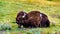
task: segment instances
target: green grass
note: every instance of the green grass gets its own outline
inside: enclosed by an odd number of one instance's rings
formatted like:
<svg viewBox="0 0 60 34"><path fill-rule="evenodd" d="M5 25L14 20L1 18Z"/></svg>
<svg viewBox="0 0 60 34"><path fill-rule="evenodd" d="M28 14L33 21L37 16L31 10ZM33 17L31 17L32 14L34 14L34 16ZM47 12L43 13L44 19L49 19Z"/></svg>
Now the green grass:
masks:
<svg viewBox="0 0 60 34"><path fill-rule="evenodd" d="M51 1L53 2L47 1L42 1L42 3L41 0L40 1L40 2L37 1L35 1L35 2L31 0L32 1L20 1L16 0L18 1L14 0L16 1L10 0L5 0L7 1L3 0L0 0L0 24L2 24L6 23L9 24L6 28L10 26L11 26L11 30L6 30L5 34L6 33L7 34L9 32L11 34L17 34L21 32L23 34L38 34L42 32L48 33L49 31L49 33L58 32L60 31L60 3L56 2ZM39 12L46 13L44 14L48 15L49 21L50 19L51 24L49 28L36 28L28 29L30 28L24 29L18 29L18 26L15 21L16 17L18 12L21 11L22 10L28 13L29 12L32 10L42 10ZM56 23L54 27L52 24L52 22L55 22ZM48 2L49 2L49 3L48 4ZM0 25L0 26L1 26L2 25ZM3 30L3 29L2 28L2 30Z"/></svg>

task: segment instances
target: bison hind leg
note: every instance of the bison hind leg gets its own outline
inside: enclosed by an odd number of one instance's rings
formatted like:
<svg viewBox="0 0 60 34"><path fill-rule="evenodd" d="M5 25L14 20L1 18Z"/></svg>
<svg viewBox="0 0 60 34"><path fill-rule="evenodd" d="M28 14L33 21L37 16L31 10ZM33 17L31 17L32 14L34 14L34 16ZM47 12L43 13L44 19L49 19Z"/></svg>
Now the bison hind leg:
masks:
<svg viewBox="0 0 60 34"><path fill-rule="evenodd" d="M46 27L50 27L50 22L48 20L46 23Z"/></svg>

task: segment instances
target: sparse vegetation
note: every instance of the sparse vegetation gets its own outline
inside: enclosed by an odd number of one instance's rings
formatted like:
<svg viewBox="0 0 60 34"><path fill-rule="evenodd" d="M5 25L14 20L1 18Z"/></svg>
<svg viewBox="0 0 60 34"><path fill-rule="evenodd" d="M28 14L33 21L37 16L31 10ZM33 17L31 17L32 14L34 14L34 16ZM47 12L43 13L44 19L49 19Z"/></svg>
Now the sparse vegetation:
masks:
<svg viewBox="0 0 60 34"><path fill-rule="evenodd" d="M11 34L16 34L20 33L25 34L34 34L32 33L38 34L42 32L48 33L49 31L49 33L58 32L60 31L60 4L59 0L56 0L58 2L54 2L55 0L50 0L52 1L48 0L50 1L44 0L40 1L42 0L36 0L38 1L34 0L27 0L29 1L25 0L0 0L0 30L9 30L8 32ZM17 13L21 10L23 10L28 13L29 11L34 10L42 10L39 12L42 12L48 15L49 21L50 19L51 24L49 28L33 28L35 29L31 28L33 29L26 28L28 29L22 28L24 29L18 29L18 27L15 21ZM52 24L52 22L55 22L56 23L54 27ZM6 25L6 23L7 23L7 24ZM11 29L12 30L10 30L10 29ZM6 32L7 32L8 31L6 31Z"/></svg>
<svg viewBox="0 0 60 34"><path fill-rule="evenodd" d="M0 31L5 30L11 30L11 26L8 24L0 24Z"/></svg>

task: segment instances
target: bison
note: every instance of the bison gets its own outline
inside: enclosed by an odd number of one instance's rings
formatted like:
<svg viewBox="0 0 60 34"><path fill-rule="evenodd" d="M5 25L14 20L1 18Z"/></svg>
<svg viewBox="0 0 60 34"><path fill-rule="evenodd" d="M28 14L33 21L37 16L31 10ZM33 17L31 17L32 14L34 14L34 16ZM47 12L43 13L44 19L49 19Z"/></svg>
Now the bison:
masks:
<svg viewBox="0 0 60 34"><path fill-rule="evenodd" d="M22 24L24 28L25 27L29 27L33 28L34 26L34 28L37 27L49 27L50 26L50 22L46 14L42 13L39 11L31 11L28 13L26 13L22 11L21 11L17 14L16 21L17 25L18 23L18 28L21 28Z"/></svg>

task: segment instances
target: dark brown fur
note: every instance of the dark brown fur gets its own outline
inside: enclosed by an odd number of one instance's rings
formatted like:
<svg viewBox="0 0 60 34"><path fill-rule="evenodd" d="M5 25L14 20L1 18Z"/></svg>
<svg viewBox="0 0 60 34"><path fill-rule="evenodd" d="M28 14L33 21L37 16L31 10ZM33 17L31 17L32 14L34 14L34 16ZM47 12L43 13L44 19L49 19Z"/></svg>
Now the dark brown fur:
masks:
<svg viewBox="0 0 60 34"><path fill-rule="evenodd" d="M27 13L24 12L22 11L20 11L17 15L17 17L16 17L16 22L18 24L18 28L21 28L21 27L23 25L24 27L28 27L28 23L25 21L29 18L27 18ZM25 15L25 16L24 15ZM24 17L23 16L24 16Z"/></svg>
<svg viewBox="0 0 60 34"><path fill-rule="evenodd" d="M28 14L22 11L20 11L17 15L16 20L16 24L17 22L19 29L23 24L23 27L49 27L50 26L50 22L46 14L42 13L39 12L41 11L32 11L28 13ZM40 16L41 13L42 16ZM22 16L26 15L25 16L25 17Z"/></svg>
<svg viewBox="0 0 60 34"><path fill-rule="evenodd" d="M33 27L39 27L40 21L41 23L40 12L38 11L32 11L28 13L28 21L31 25Z"/></svg>
<svg viewBox="0 0 60 34"><path fill-rule="evenodd" d="M42 18L41 23L41 27L49 27L50 26L50 22L47 15L43 13L39 13L43 16L40 17Z"/></svg>

